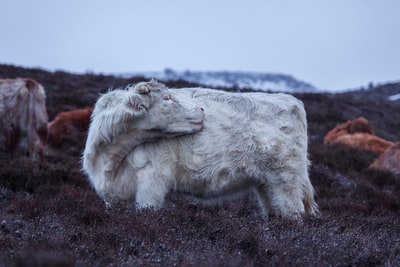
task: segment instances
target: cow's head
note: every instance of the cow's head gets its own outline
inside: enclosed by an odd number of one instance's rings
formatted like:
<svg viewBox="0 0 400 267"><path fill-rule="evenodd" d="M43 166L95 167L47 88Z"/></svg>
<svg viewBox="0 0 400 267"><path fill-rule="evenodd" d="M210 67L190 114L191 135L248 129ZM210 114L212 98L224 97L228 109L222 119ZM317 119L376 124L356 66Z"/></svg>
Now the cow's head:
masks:
<svg viewBox="0 0 400 267"><path fill-rule="evenodd" d="M119 135L125 132L134 130L151 132L152 136L163 137L167 137L194 133L199 131L203 128L204 113L203 109L190 101L189 99L177 98L162 84L154 81L150 81L127 86L124 90L115 90L101 96L97 102L93 111L91 127L99 133L106 142L114 140Z"/></svg>
<svg viewBox="0 0 400 267"><path fill-rule="evenodd" d="M349 122L348 123L347 129L350 134L359 133L365 133L373 135L374 134L374 130L373 126L369 123L367 119L363 117L359 117L359 118L353 120Z"/></svg>
<svg viewBox="0 0 400 267"><path fill-rule="evenodd" d="M157 130L167 133L176 134L190 134L201 130L203 126L204 110L189 100L181 97L174 96L165 86L166 85L153 81L149 82L143 82L134 86L130 85L127 86L126 90L128 90L130 95L126 105L140 113L139 117L136 119L135 124L142 129Z"/></svg>

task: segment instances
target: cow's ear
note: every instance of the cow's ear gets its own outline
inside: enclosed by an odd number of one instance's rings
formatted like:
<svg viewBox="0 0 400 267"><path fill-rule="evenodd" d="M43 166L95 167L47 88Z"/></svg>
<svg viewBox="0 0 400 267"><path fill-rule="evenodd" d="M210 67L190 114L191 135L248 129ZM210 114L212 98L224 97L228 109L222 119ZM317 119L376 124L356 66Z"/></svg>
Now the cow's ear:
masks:
<svg viewBox="0 0 400 267"><path fill-rule="evenodd" d="M128 108L136 112L142 112L146 111L149 107L149 103L139 95L131 95L133 96L129 96L127 104L126 104Z"/></svg>
<svg viewBox="0 0 400 267"><path fill-rule="evenodd" d="M143 85L138 88L138 93L144 95L150 93L150 89L147 87L149 86Z"/></svg>

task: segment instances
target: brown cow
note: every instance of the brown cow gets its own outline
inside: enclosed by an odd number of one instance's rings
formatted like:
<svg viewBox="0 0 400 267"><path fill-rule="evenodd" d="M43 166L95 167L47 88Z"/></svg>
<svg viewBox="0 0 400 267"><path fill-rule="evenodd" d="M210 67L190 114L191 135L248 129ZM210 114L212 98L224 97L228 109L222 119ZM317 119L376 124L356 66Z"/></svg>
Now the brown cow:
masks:
<svg viewBox="0 0 400 267"><path fill-rule="evenodd" d="M393 173L397 175L400 175L400 141L389 148L378 158L370 165L370 168L378 170L388 171Z"/></svg>
<svg viewBox="0 0 400 267"><path fill-rule="evenodd" d="M381 154L394 144L394 143L386 140L374 135L374 129L365 118L360 117L352 121L349 121L344 124L340 125L336 127L327 134L324 140L324 144L329 145L336 144L340 144L348 146L352 148L369 151L377 154Z"/></svg>
<svg viewBox="0 0 400 267"><path fill-rule="evenodd" d="M90 121L90 117L93 111L93 107L86 107L88 108L79 109L66 112L62 112L57 115L53 121L49 122L47 127L48 131L48 144L54 147L60 147L64 140L71 140L75 143L77 142L83 146L83 142L80 141L79 138L86 134L89 127Z"/></svg>
<svg viewBox="0 0 400 267"><path fill-rule="evenodd" d="M44 159L47 130L48 117L45 104L45 91L42 85L30 78L19 78L15 79L0 79L0 119L1 129L4 139L6 151L12 155L14 155L18 148L22 148L23 144L22 140L26 138L27 142L27 149L32 160L35 161Z"/></svg>
<svg viewBox="0 0 400 267"><path fill-rule="evenodd" d="M327 144L333 143L338 137L339 136L350 134L359 133L365 133L373 135L374 131L373 127L369 124L368 120L363 117L356 118L358 119L347 121L347 122L336 127L327 134L324 140L324 143Z"/></svg>
<svg viewBox="0 0 400 267"><path fill-rule="evenodd" d="M388 141L374 135L373 128L365 118L361 117L351 121L349 121L336 127L327 134L324 140L324 144L328 145L333 144L340 144L348 146L352 148L369 151L377 154L380 156L368 167L372 169L387 171L399 175L400 173L400 142L396 143Z"/></svg>

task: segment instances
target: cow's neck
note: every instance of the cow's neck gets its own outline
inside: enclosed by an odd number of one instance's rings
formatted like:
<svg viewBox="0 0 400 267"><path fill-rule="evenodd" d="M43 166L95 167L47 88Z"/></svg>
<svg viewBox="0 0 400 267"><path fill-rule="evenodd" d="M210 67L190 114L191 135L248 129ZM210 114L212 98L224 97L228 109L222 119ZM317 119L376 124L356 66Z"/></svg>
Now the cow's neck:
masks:
<svg viewBox="0 0 400 267"><path fill-rule="evenodd" d="M141 144L155 140L164 137L164 135L162 132L154 130L139 130L135 129L122 134L115 139L111 144L107 144L104 150L104 154L109 162L113 164L112 165L114 170L120 165L128 154L136 147Z"/></svg>

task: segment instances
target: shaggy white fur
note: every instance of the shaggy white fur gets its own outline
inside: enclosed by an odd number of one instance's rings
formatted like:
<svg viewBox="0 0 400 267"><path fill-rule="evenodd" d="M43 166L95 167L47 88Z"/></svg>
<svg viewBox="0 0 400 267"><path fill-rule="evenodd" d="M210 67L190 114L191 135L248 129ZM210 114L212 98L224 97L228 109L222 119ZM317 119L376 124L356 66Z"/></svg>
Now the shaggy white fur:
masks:
<svg viewBox="0 0 400 267"><path fill-rule="evenodd" d="M203 108L205 113L204 126L201 131L193 134L170 138L143 140L140 129L135 128L137 117L127 118L116 112L114 106L102 107L102 111L94 114L93 123L99 120L106 124L112 121L114 126L105 127L110 131L99 131L97 126L91 127L84 155L84 167L94 187L101 197L107 201L118 199L133 199L139 208L148 207L160 208L168 191L174 191L206 199L211 199L231 195L252 187L257 194L261 207L266 215L272 207L275 212L289 218L298 218L303 214L316 214L318 209L314 199L314 190L308 177L307 142L307 128L305 111L302 103L292 96L285 94L249 93L230 93L208 89L193 88L169 89L172 97L194 103ZM105 145L94 147L92 141L101 135ZM159 119L160 114L153 113L143 116L151 120ZM147 84L156 88L164 85L153 81ZM120 119L112 120L107 117L124 117L123 124ZM92 151L95 156L91 158L86 151ZM111 128L119 128L118 133Z"/></svg>

